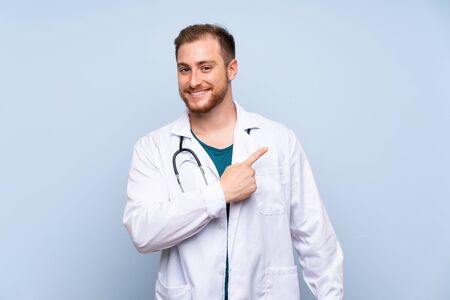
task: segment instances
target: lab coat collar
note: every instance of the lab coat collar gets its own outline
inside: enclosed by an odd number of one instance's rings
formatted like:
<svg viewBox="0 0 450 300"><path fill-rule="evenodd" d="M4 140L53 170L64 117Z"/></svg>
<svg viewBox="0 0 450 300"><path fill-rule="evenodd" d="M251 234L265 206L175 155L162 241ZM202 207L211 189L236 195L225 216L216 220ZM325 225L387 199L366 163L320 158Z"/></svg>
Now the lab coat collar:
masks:
<svg viewBox="0 0 450 300"><path fill-rule="evenodd" d="M260 128L259 122L249 113L242 108L238 103L234 102L237 112L237 121L236 125L237 129L244 131L250 129ZM190 130L191 130L189 118L189 112L187 108L183 113L174 123L172 127L172 134L179 136L189 137L188 138L192 137Z"/></svg>

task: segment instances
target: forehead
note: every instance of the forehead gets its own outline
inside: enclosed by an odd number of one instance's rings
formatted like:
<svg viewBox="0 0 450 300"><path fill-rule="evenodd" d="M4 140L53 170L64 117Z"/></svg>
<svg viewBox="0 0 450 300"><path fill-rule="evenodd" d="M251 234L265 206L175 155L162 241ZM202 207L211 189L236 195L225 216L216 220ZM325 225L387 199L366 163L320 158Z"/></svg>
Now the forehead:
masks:
<svg viewBox="0 0 450 300"><path fill-rule="evenodd" d="M178 50L177 59L177 63L181 63L194 64L195 62L212 60L215 61L223 60L221 53L221 49L218 41L216 38L209 36L204 37L195 41L183 44Z"/></svg>

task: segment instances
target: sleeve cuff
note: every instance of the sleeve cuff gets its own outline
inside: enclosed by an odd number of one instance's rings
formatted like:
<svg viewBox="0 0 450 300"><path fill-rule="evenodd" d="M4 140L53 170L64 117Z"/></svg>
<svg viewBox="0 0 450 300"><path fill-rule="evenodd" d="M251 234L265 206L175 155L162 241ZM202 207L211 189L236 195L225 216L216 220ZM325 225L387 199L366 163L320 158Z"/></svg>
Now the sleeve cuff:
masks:
<svg viewBox="0 0 450 300"><path fill-rule="evenodd" d="M206 206L207 213L210 218L218 218L221 214L225 213L226 206L224 193L219 180L213 184L208 185L203 191L203 196Z"/></svg>

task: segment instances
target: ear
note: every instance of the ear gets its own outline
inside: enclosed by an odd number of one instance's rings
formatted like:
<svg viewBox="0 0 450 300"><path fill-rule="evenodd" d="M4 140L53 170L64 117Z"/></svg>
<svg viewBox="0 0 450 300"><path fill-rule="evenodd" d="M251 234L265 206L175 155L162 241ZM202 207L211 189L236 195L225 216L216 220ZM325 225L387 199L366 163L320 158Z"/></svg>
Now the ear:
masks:
<svg viewBox="0 0 450 300"><path fill-rule="evenodd" d="M227 70L228 80L233 80L236 76L238 69L238 63L236 59L234 59L230 61L227 67Z"/></svg>

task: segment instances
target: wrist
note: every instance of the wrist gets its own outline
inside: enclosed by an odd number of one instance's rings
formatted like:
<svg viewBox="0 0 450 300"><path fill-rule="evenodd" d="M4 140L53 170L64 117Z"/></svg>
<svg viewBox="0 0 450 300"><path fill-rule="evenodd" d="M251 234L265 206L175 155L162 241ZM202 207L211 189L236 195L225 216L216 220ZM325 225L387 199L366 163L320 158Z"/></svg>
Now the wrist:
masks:
<svg viewBox="0 0 450 300"><path fill-rule="evenodd" d="M222 181L220 181L220 184L222 188L224 197L225 203L227 203L227 204L231 202L231 198L228 191L227 190Z"/></svg>
<svg viewBox="0 0 450 300"><path fill-rule="evenodd" d="M224 211L226 207L226 203L224 203L224 195L223 190L220 184L217 182L207 186L202 191L203 195L203 199L205 203L206 210L210 218L216 218L221 215Z"/></svg>

